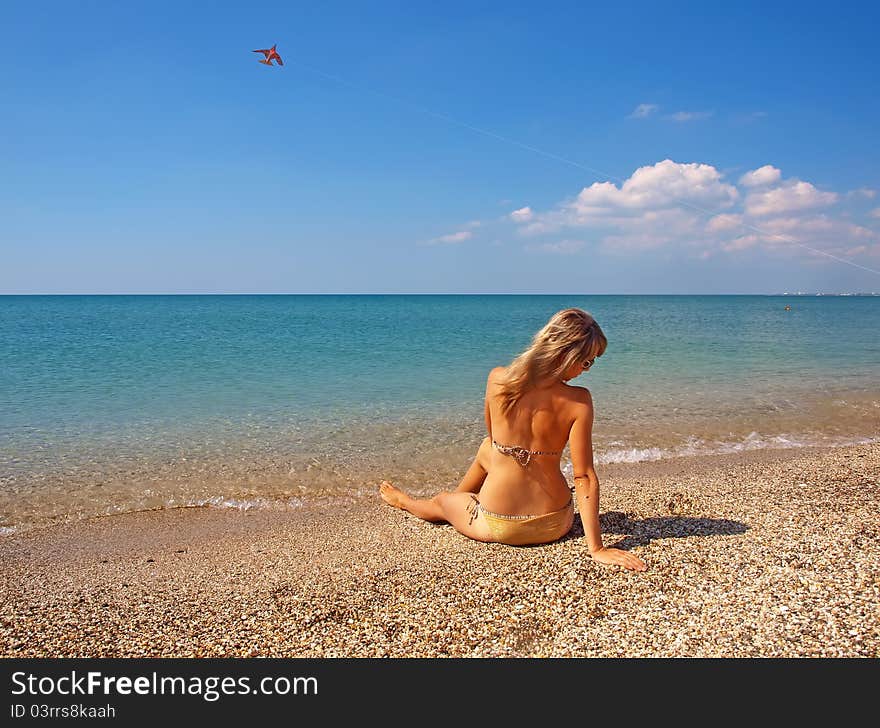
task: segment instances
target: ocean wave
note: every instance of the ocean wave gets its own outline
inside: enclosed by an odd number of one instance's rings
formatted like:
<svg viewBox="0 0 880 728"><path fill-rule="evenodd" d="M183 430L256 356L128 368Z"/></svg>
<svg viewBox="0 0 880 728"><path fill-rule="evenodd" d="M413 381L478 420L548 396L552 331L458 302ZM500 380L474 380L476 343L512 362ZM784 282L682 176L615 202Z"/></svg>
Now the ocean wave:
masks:
<svg viewBox="0 0 880 728"><path fill-rule="evenodd" d="M596 462L600 464L633 463L694 456L720 454L731 454L739 452L763 449L786 449L808 447L838 447L878 442L880 438L860 437L782 434L765 436L753 431L740 441L712 441L699 438L689 438L682 444L666 448L654 447L609 448L596 453Z"/></svg>
<svg viewBox="0 0 880 728"><path fill-rule="evenodd" d="M196 507L202 507L225 508L246 511L254 509L267 510L284 510L300 508L304 505L304 500L299 498L275 499L258 497L249 499L231 498L217 495L209 497L176 500L170 499L165 501L165 508Z"/></svg>

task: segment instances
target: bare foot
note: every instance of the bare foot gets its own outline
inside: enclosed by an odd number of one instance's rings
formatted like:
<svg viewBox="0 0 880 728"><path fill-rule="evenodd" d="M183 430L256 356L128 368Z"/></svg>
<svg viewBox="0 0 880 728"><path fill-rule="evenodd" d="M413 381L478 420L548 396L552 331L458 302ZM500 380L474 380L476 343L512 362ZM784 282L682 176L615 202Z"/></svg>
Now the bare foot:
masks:
<svg viewBox="0 0 880 728"><path fill-rule="evenodd" d="M403 503L407 499L407 495L387 481L383 481L379 486L380 495L385 502L394 507L404 509Z"/></svg>

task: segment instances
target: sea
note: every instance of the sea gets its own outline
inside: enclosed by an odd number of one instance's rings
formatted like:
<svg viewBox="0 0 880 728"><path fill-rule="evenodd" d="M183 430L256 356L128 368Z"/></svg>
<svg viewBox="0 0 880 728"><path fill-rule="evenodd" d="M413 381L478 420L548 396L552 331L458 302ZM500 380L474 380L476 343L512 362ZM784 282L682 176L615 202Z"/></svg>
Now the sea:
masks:
<svg viewBox="0 0 880 728"><path fill-rule="evenodd" d="M880 296L420 295L71 295L67 296L0 296L0 534L105 514L185 506L290 509L311 501L333 502L374 496L383 478L422 494L457 485L485 433L483 398L489 369L511 362L555 311L569 307L585 308L597 319L609 339L607 351L588 372L570 383L589 387L595 404L594 451L597 466L626 463L772 448L833 447L880 440ZM566 451L563 471L571 475Z"/></svg>

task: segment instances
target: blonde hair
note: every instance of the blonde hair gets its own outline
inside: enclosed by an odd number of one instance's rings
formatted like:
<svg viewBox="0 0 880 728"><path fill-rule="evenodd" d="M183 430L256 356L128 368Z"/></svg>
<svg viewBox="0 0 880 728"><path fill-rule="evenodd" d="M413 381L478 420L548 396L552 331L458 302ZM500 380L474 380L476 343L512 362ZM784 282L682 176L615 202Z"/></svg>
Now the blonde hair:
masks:
<svg viewBox="0 0 880 728"><path fill-rule="evenodd" d="M545 326L536 333L529 348L516 357L507 368L506 375L500 383L501 409L506 415L524 393L542 381L561 379L564 373L577 362L601 356L607 348L607 339L599 325L589 313L577 308L569 308L555 313Z"/></svg>

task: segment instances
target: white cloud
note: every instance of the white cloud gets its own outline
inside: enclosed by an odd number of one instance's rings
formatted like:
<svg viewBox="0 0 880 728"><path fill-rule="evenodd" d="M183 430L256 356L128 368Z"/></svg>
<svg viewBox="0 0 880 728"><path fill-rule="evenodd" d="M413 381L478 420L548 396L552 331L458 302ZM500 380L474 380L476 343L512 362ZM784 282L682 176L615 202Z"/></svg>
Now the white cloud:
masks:
<svg viewBox="0 0 880 728"><path fill-rule="evenodd" d="M455 244L463 242L469 239L473 236L473 232L467 230L457 232L437 237L429 241L429 244Z"/></svg>
<svg viewBox="0 0 880 728"><path fill-rule="evenodd" d="M865 240L877 237L877 234L867 228L845 221L831 218L826 215L819 215L812 217L783 217L762 221L759 228L769 236L780 235L801 240L824 238L831 240L844 239L851 240Z"/></svg>
<svg viewBox="0 0 880 728"><path fill-rule="evenodd" d="M677 122L685 122L701 120L711 117L714 113L713 111L680 111L667 115L666 118Z"/></svg>
<svg viewBox="0 0 880 728"><path fill-rule="evenodd" d="M745 210L747 214L754 216L764 216L776 214L784 214L792 211L803 210L833 204L838 200L838 194L831 192L822 192L809 183L798 180L789 180L784 186L762 191L750 192L745 200Z"/></svg>
<svg viewBox="0 0 880 728"><path fill-rule="evenodd" d="M698 243L703 236L700 226L702 219L699 214L689 210L673 207L659 210L648 210L634 217L615 219L613 228L606 233L601 244L602 249L608 252L621 252L654 249L670 245L690 246Z"/></svg>
<svg viewBox="0 0 880 728"><path fill-rule="evenodd" d="M609 182L597 182L584 189L574 198L547 212L536 213L529 208L528 223L519 229L522 235L548 234L569 228L597 228L602 236L603 249L622 250L655 248L679 240L690 244L701 237L706 221L700 210L731 207L739 197L735 187L724 182L720 173L711 165L678 163L667 159L650 166L641 167L619 186Z"/></svg>
<svg viewBox="0 0 880 728"><path fill-rule="evenodd" d="M652 166L645 166L638 169L619 188L611 182L596 183L582 190L570 208L579 216L599 215L624 210L638 210L667 207L681 201L726 207L732 204L739 197L736 188L723 182L720 173L711 165L691 163L683 164L667 159Z"/></svg>
<svg viewBox="0 0 880 728"><path fill-rule="evenodd" d="M618 235L608 235L603 239L601 248L606 252L613 253L622 253L658 249L673 242L673 237L653 231L634 231Z"/></svg>
<svg viewBox="0 0 880 728"><path fill-rule="evenodd" d="M659 108L658 104L646 103L642 103L637 106L631 114L629 114L627 118L646 118L656 112Z"/></svg>
<svg viewBox="0 0 880 728"><path fill-rule="evenodd" d="M524 207L507 217L517 222L520 235L530 236L562 233L557 237L566 237L565 231L590 231L587 241L595 242L595 249L612 255L655 249L675 249L699 259L757 248L769 249L782 254L808 256L812 261L833 260L809 248L840 256L871 255L880 249L880 232L853 223L841 214L819 214L816 209L831 205L841 197L835 192L821 191L811 184L797 179L783 180L781 171L769 164L742 175L739 187L725 181L724 175L710 164L680 163L668 159L640 168L620 184L602 180L582 189L578 194L545 211ZM542 242L526 249L567 254L581 248L587 243L568 239L557 242ZM880 207L868 214L880 219Z"/></svg>
<svg viewBox="0 0 880 728"><path fill-rule="evenodd" d="M510 213L510 219L518 223L522 223L530 221L533 217L533 210L529 207L524 207Z"/></svg>
<svg viewBox="0 0 880 728"><path fill-rule="evenodd" d="M765 248L781 251L799 252L817 259L831 260L820 251L841 257L849 257L862 254L872 254L876 250L880 250L880 234L858 225L825 215L814 215L808 218L792 215L761 221L753 233L738 239L721 243L722 250L733 252L761 243Z"/></svg>
<svg viewBox="0 0 880 728"><path fill-rule="evenodd" d="M586 242L582 240L572 240L566 239L557 242L543 243L544 244L526 246L526 250L537 252L556 254L569 255L573 254L584 248Z"/></svg>
<svg viewBox="0 0 880 728"><path fill-rule="evenodd" d="M843 257L852 257L858 255L868 255L880 258L880 243L872 243L874 244L860 245L851 248L841 249L837 254Z"/></svg>
<svg viewBox="0 0 880 728"><path fill-rule="evenodd" d="M738 214L721 214L713 217L707 222L706 227L707 232L713 233L726 231L742 226L742 215Z"/></svg>
<svg viewBox="0 0 880 728"><path fill-rule="evenodd" d="M867 199L874 199L876 195L876 190L868 188L861 188L849 191L847 194L848 197L853 197Z"/></svg>
<svg viewBox="0 0 880 728"><path fill-rule="evenodd" d="M739 180L740 185L751 188L752 187L764 186L778 182L781 178L781 171L771 165L764 165L764 166L746 173Z"/></svg>
<svg viewBox="0 0 880 728"><path fill-rule="evenodd" d="M609 228L609 235L619 231L635 237L626 239L628 246L633 240L638 247L646 247L650 232L645 230L645 226L674 226L679 233L696 233L703 209L729 208L737 201L739 194L735 187L724 182L720 173L711 165L677 163L668 159L653 165L639 168L619 186L611 182L597 182L583 189L573 200L569 200L546 212L537 213L530 208L523 208L511 219L525 223L519 230L522 235L544 235L568 228Z"/></svg>
<svg viewBox="0 0 880 728"><path fill-rule="evenodd" d="M466 223L465 223L463 227L470 229L481 227L482 223L480 220L473 220Z"/></svg>
<svg viewBox="0 0 880 728"><path fill-rule="evenodd" d="M760 240L759 236L754 234L741 236L721 245L721 249L727 252L734 252L753 247L758 244Z"/></svg>

